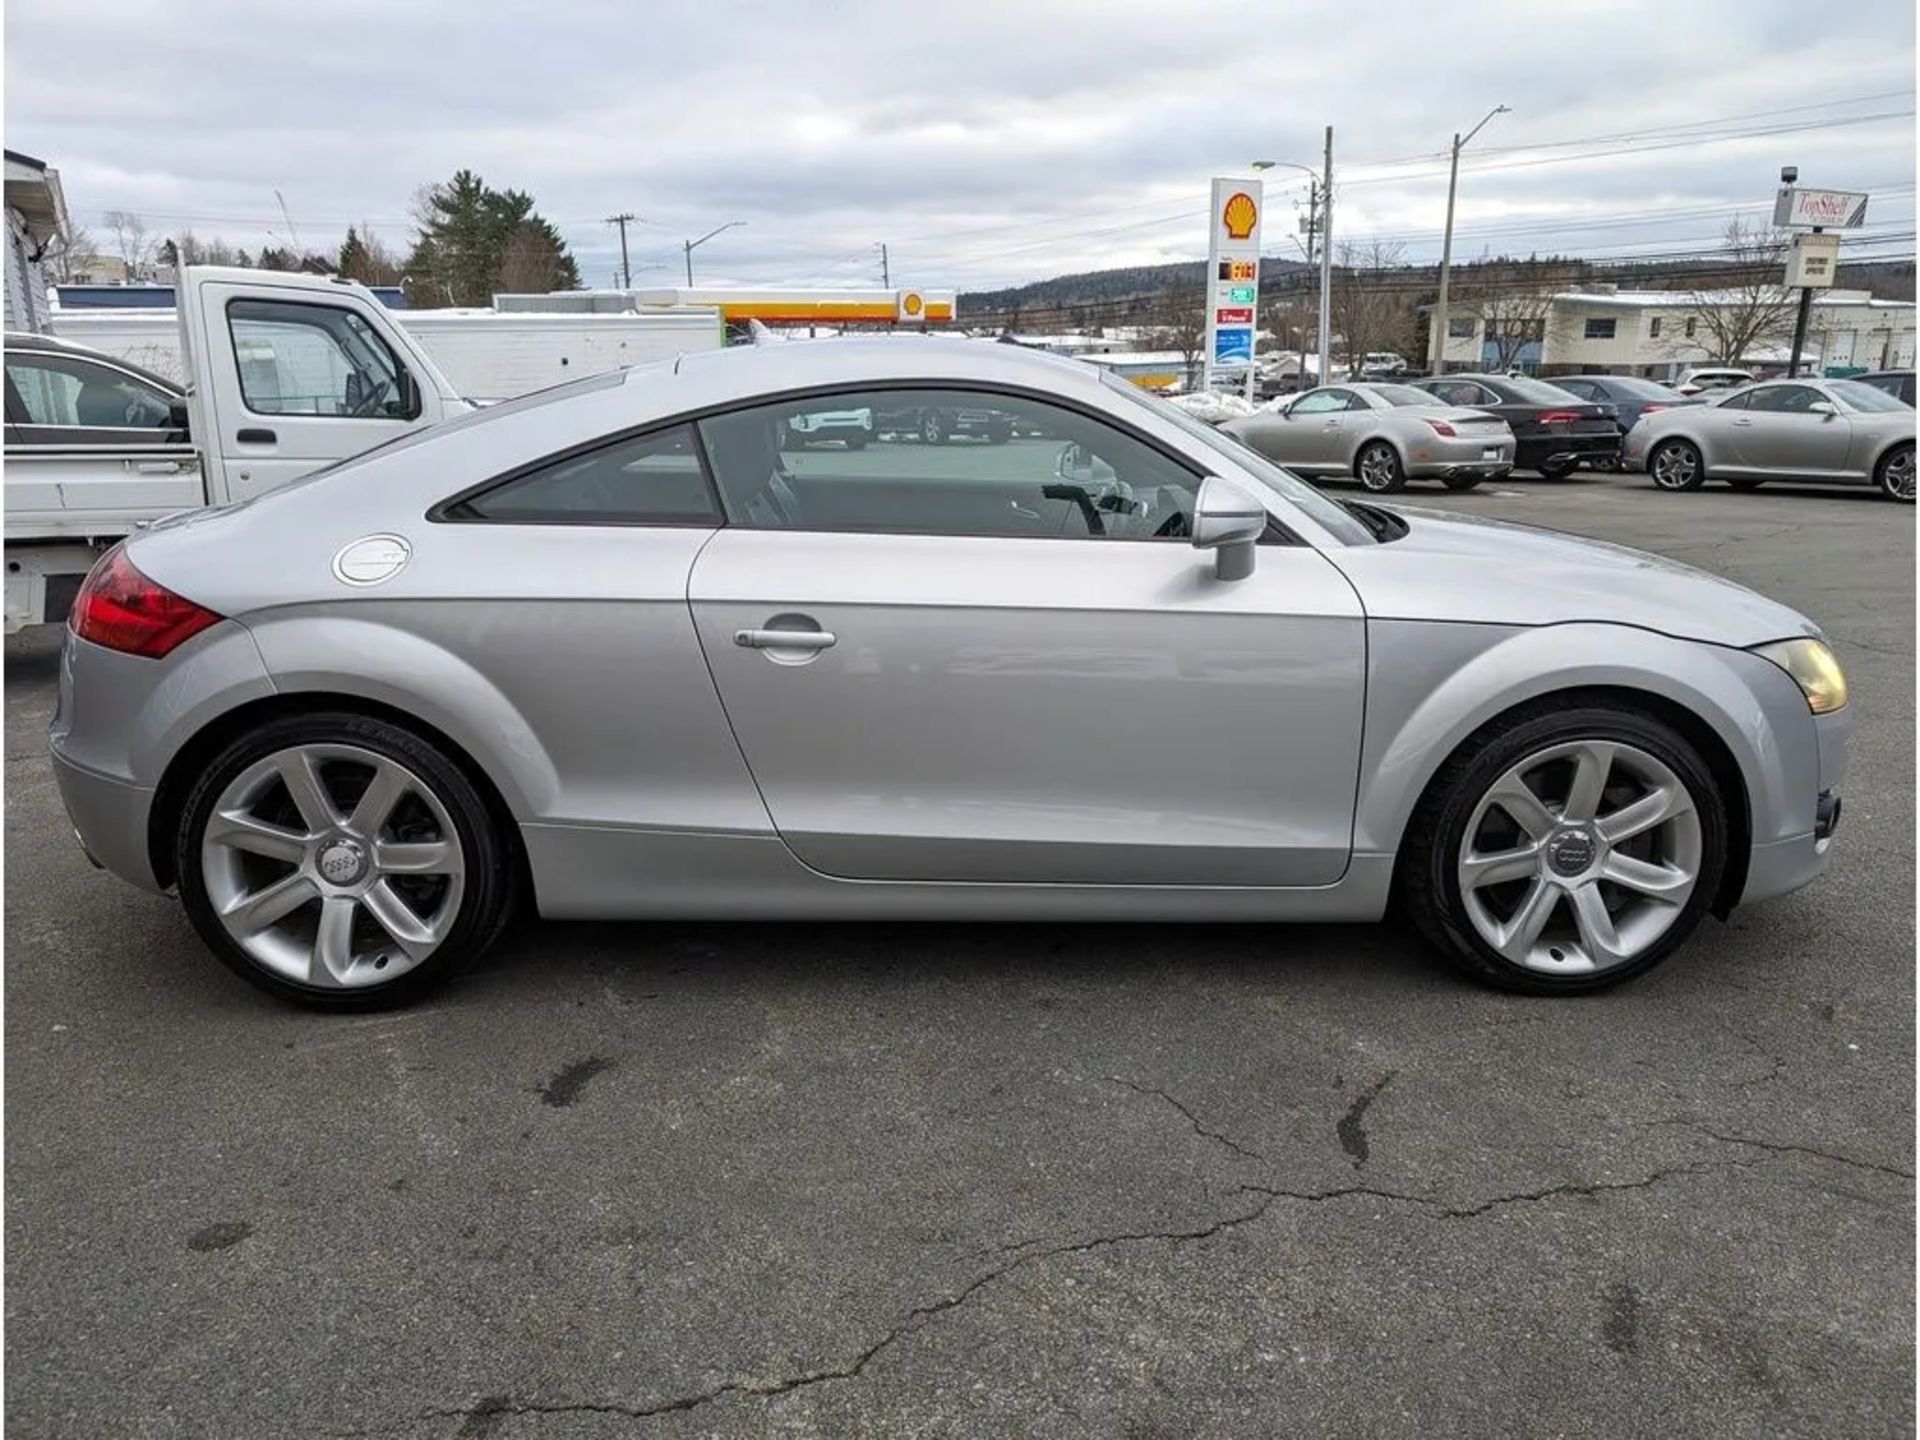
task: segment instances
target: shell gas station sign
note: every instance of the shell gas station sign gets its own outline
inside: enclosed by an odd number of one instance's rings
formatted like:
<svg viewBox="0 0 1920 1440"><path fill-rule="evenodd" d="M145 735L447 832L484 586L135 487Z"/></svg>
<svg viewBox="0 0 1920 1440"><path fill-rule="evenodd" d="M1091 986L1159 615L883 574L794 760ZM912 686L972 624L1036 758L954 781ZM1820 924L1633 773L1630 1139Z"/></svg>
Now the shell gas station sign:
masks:
<svg viewBox="0 0 1920 1440"><path fill-rule="evenodd" d="M1205 384L1211 390L1216 376L1251 386L1258 293L1260 233L1265 194L1259 180L1216 177L1211 186L1209 255L1207 269L1207 329L1205 353Z"/></svg>

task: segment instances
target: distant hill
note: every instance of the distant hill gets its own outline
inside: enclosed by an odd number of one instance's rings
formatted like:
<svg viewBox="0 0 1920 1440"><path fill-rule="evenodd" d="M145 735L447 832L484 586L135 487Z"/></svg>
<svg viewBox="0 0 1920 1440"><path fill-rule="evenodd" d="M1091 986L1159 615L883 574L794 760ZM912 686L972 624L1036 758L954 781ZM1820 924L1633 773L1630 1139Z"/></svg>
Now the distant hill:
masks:
<svg viewBox="0 0 1920 1440"><path fill-rule="evenodd" d="M1155 265L1123 267L1065 275L1020 286L986 291L966 291L957 296L960 320L973 316L1011 317L1028 310L1056 313L1076 307L1098 307L1109 320L1131 300L1147 301L1169 292L1197 291L1204 285L1205 261L1194 261ZM1280 283L1309 268L1299 260L1265 258L1262 262L1262 283Z"/></svg>

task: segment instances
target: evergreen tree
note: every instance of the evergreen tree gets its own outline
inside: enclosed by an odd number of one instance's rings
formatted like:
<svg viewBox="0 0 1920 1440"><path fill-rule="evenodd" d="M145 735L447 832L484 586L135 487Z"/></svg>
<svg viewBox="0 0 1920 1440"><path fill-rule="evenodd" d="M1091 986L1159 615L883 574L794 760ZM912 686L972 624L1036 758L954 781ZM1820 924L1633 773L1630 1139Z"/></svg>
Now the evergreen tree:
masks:
<svg viewBox="0 0 1920 1440"><path fill-rule="evenodd" d="M557 230L534 210L533 197L525 192L492 190L474 171L461 169L448 181L425 192L419 214L420 230L406 268L411 290L420 291L417 304L487 306L498 288L568 289L579 287L578 270ZM530 287L502 285L502 276L510 273L515 280L532 280Z"/></svg>

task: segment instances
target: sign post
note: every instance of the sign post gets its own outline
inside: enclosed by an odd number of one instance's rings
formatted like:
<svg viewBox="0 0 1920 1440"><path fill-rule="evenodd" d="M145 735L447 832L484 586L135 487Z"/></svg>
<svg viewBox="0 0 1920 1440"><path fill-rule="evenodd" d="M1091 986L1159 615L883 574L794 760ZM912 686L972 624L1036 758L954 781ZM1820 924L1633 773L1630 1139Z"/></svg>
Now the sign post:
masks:
<svg viewBox="0 0 1920 1440"><path fill-rule="evenodd" d="M1787 185L1777 191L1774 221L1777 226L1811 231L1794 237L1786 268L1784 285L1800 289L1787 375L1797 377L1809 324L1813 290L1832 287L1837 271L1840 236L1826 233L1830 229L1850 229L1862 226L1869 196L1866 192L1815 190ZM1783 172L1783 178L1792 178L1792 172Z"/></svg>
<svg viewBox="0 0 1920 1440"><path fill-rule="evenodd" d="M1234 381L1252 400L1255 382L1255 337L1258 307L1260 231L1264 191L1259 179L1216 178L1211 185L1210 236L1206 291L1207 320L1203 372L1205 390L1212 391L1216 376Z"/></svg>

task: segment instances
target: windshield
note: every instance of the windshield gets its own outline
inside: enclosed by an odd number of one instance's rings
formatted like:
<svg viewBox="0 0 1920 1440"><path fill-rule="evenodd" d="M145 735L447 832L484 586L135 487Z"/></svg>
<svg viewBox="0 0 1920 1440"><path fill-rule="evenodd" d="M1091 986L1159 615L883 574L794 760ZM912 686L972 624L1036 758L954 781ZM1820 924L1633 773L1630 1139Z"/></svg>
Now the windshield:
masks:
<svg viewBox="0 0 1920 1440"><path fill-rule="evenodd" d="M1874 386L1851 380L1832 381L1829 389L1850 408L1862 412L1899 412L1913 409L1906 402Z"/></svg>
<svg viewBox="0 0 1920 1440"><path fill-rule="evenodd" d="M1434 395L1410 386L1386 384L1376 384L1368 387L1372 394L1395 406L1435 406L1440 403Z"/></svg>
<svg viewBox="0 0 1920 1440"><path fill-rule="evenodd" d="M1273 463L1231 433L1213 427L1122 378L1103 371L1102 382L1211 449L1227 456L1236 466L1260 480L1314 520L1333 537L1346 544L1375 544L1376 536L1347 509Z"/></svg>
<svg viewBox="0 0 1920 1440"><path fill-rule="evenodd" d="M1509 377L1500 382L1520 401L1531 404L1564 404L1568 402L1581 403L1581 398L1559 387L1526 377Z"/></svg>

